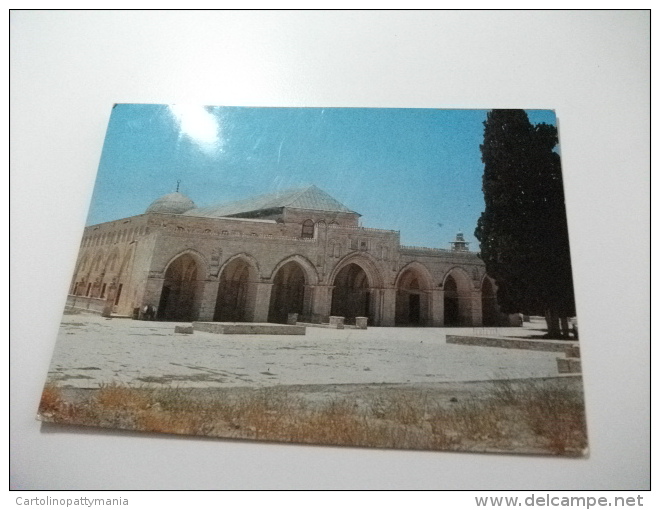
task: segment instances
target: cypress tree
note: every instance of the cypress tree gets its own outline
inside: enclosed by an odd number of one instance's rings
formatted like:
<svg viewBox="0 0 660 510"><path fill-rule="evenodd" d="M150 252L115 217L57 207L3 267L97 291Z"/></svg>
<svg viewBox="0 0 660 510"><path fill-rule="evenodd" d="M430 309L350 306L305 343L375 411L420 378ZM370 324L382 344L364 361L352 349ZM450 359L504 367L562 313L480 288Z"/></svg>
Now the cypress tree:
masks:
<svg viewBox="0 0 660 510"><path fill-rule="evenodd" d="M481 149L484 166L483 189L486 207L479 220L475 234L480 243L481 256L485 263L487 273L496 280L498 304L503 312L545 315L548 322L548 335L554 337L559 336L559 319L565 327L568 317L575 314L575 307L560 157L554 150L558 140L556 127L545 124L532 126L524 110L492 110L484 123L484 142Z"/></svg>

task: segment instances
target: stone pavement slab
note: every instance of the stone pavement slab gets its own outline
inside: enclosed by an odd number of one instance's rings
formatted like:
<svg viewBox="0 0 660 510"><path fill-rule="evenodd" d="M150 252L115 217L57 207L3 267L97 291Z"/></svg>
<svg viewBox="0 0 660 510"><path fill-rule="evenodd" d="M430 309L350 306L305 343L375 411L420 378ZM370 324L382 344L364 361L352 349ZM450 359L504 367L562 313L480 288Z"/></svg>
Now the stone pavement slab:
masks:
<svg viewBox="0 0 660 510"><path fill-rule="evenodd" d="M175 326L191 326L187 323L109 319L91 315L64 315L47 379L65 387L94 388L113 382L140 385L195 387L258 387L303 384L414 384L557 376L556 353L464 345L447 344L445 336L449 334L470 334L471 328L396 328L342 329L308 328L306 336L270 335L220 335L199 331L189 334L175 334ZM500 335L513 329L520 333L520 328L500 328Z"/></svg>

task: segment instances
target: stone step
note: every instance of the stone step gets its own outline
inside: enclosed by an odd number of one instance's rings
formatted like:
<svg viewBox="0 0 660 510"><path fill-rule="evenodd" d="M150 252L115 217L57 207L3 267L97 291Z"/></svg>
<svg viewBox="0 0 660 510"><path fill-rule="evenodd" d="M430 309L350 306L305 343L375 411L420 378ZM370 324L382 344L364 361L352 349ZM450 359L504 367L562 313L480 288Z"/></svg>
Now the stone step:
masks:
<svg viewBox="0 0 660 510"><path fill-rule="evenodd" d="M557 360L558 373L581 373L581 360L578 358L564 358L558 357Z"/></svg>
<svg viewBox="0 0 660 510"><path fill-rule="evenodd" d="M201 331L219 334L237 334L260 335L306 335L306 330L305 326L267 323L237 323L215 322L193 322L192 324L194 331Z"/></svg>
<svg viewBox="0 0 660 510"><path fill-rule="evenodd" d="M467 336L459 335L446 335L446 343L468 345L517 349L533 350L565 353L567 348L575 345L576 341L556 340L537 340L521 338L504 337Z"/></svg>
<svg viewBox="0 0 660 510"><path fill-rule="evenodd" d="M565 354L567 358L580 358L580 349L579 345L573 345L575 346L570 346L566 348Z"/></svg>

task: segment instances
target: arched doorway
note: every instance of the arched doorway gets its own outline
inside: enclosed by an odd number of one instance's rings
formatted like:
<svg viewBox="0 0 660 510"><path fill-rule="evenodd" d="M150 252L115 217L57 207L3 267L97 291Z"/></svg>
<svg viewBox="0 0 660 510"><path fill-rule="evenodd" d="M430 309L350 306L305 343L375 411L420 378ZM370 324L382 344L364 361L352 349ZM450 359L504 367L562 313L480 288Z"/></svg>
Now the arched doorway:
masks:
<svg viewBox="0 0 660 510"><path fill-rule="evenodd" d="M304 312L305 275L303 270L297 262L291 261L282 266L278 271L273 281L268 319L269 322L280 323L286 323L288 318L288 313L297 313L301 316Z"/></svg>
<svg viewBox="0 0 660 510"><path fill-rule="evenodd" d="M401 276L398 281L396 299L395 325L400 326L422 326L428 324L428 294L425 290L426 286L417 271L408 268Z"/></svg>
<svg viewBox="0 0 660 510"><path fill-rule="evenodd" d="M445 281L444 286L444 320L445 326L460 326L459 304L458 291L456 282L450 274Z"/></svg>
<svg viewBox="0 0 660 510"><path fill-rule="evenodd" d="M334 288L332 298L331 311L331 315L340 316L345 317L345 323L350 324L355 324L355 317L368 317L371 324L373 321L373 316L371 312L371 294L368 279L364 270L358 265L354 263L350 263L339 271L334 280Z"/></svg>
<svg viewBox="0 0 660 510"><path fill-rule="evenodd" d="M499 311L495 291L493 285L487 276L483 278L481 289L482 314L483 326L499 326Z"/></svg>
<svg viewBox="0 0 660 510"><path fill-rule="evenodd" d="M160 320L192 321L197 319L199 305L198 298L199 283L197 279L198 275L198 264L190 254L183 254L172 262L166 270L157 315Z"/></svg>
<svg viewBox="0 0 660 510"><path fill-rule="evenodd" d="M254 297L250 291L254 281L254 270L246 261L241 258L237 258L228 264L224 269L220 277L219 285L214 316L214 321L235 322L243 322L250 321L252 308L251 303Z"/></svg>
<svg viewBox="0 0 660 510"><path fill-rule="evenodd" d="M444 293L444 326L469 326L473 325L472 312L472 285L471 280L467 274L460 269L454 268L447 276L444 281L443 287Z"/></svg>

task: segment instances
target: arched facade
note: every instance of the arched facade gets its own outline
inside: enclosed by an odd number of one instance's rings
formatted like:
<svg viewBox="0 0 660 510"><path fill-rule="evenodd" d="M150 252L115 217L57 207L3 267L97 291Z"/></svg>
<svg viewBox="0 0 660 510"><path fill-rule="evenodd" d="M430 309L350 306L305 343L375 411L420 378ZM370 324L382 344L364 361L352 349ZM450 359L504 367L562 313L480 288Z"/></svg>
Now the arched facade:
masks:
<svg viewBox="0 0 660 510"><path fill-rule="evenodd" d="M166 195L143 214L85 228L76 272L71 284L70 306L99 310L109 314L138 317L149 307L155 309L157 318L165 320L287 322L294 312L302 322L327 322L330 315L343 315L348 325L358 317L367 317L370 326L482 326L503 318L497 311L494 283L484 276L484 264L475 253L463 250L402 246L397 231L361 227L357 214L314 186L224 205L197 208L191 200L179 194Z"/></svg>

